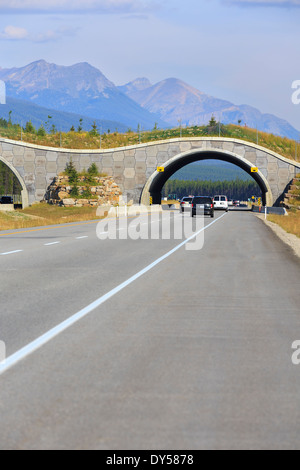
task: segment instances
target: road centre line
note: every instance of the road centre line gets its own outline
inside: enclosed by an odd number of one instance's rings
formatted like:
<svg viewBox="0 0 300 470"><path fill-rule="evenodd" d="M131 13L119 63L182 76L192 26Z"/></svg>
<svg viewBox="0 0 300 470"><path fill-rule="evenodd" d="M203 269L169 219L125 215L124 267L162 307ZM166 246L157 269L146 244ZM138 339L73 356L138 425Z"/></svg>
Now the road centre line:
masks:
<svg viewBox="0 0 300 470"><path fill-rule="evenodd" d="M46 246L51 246L56 245L62 243L59 241L55 242L53 242L45 244L43 245Z"/></svg>
<svg viewBox="0 0 300 470"><path fill-rule="evenodd" d="M44 334L6 359L0 366L0 375L1 375L21 361L23 360L48 343L63 332L87 316L96 309L147 273L162 262L179 250L203 232L221 220L228 213L224 213L223 215L191 236L161 257L115 288L72 316Z"/></svg>

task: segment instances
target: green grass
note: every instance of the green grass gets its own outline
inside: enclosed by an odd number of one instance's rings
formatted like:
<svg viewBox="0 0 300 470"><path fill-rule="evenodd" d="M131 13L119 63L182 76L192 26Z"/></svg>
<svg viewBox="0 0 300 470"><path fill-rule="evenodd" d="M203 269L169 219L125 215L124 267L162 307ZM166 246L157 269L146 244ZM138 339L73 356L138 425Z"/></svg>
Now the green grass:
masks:
<svg viewBox="0 0 300 470"><path fill-rule="evenodd" d="M153 142L181 137L207 137L212 136L219 137L219 132L218 127L212 128L205 126L196 126L181 129L177 128L164 130L154 130L140 134L129 131L124 134L118 133L106 134L102 135L101 142L101 148L106 149L134 145L141 143ZM23 141L43 146L56 147L60 147L71 149L100 149L100 136L93 136L87 132L69 132L60 134L40 136L33 134L23 133ZM258 144L295 161L296 152L295 141L285 138L262 132L258 132ZM239 139L255 143L257 143L257 130L234 125L221 125L221 137ZM16 140L21 140L21 129L17 126L12 125L7 128L0 126L0 137ZM300 159L300 151L298 148L298 162Z"/></svg>

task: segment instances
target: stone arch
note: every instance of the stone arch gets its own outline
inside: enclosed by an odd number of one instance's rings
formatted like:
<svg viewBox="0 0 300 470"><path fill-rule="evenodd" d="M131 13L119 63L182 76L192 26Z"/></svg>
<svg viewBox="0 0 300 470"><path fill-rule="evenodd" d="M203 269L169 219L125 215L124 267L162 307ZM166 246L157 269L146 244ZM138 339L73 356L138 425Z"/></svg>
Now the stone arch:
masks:
<svg viewBox="0 0 300 470"><path fill-rule="evenodd" d="M0 155L0 161L4 163L14 174L17 178L22 188L21 193L22 201L22 205L23 209L29 206L29 196L28 191L26 187L25 183L23 179L17 170L6 160Z"/></svg>
<svg viewBox="0 0 300 470"><path fill-rule="evenodd" d="M143 189L140 202L145 205L149 205L150 197L152 197L153 204L161 204L161 192L164 185L173 174L183 167L194 162L204 160L219 160L231 163L239 167L248 173L258 184L262 191L263 197L263 202L269 206L273 206L274 200L270 185L266 178L259 169L257 173L252 173L251 169L255 165L243 157L231 151L218 149L195 149L195 150L184 152L168 160L163 166L165 171L162 173L156 171L150 176Z"/></svg>

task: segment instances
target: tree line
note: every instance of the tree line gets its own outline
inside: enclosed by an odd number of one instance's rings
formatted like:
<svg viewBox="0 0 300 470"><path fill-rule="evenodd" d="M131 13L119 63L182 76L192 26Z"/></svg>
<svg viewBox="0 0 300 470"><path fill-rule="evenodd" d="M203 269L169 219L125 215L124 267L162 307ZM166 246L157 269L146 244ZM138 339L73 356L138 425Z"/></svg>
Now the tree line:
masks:
<svg viewBox="0 0 300 470"><path fill-rule="evenodd" d="M53 135L57 134L59 131L56 126L52 121L53 117L50 115L48 115L48 119L37 128L34 126L31 120L26 122L26 125L22 127L22 131L27 134L32 134L36 135L40 137L44 137L48 134ZM9 119L0 118L0 128L6 129L11 128L15 130L21 130L21 124L14 124L12 121L12 110L9 113ZM100 136L100 132L97 126L96 120L94 121L89 132L90 136ZM83 130L83 118L79 119L79 124L76 129L73 124L69 132L74 132L81 133ZM112 131L108 130L108 134Z"/></svg>
<svg viewBox="0 0 300 470"><path fill-rule="evenodd" d="M17 195L21 194L21 186L17 178L11 170L4 163L0 161L0 195Z"/></svg>
<svg viewBox="0 0 300 470"><path fill-rule="evenodd" d="M163 197L174 196L175 194L178 199L190 195L204 195L212 197L219 194L226 195L230 199L246 201L253 196L261 196L261 190L255 181L245 181L238 179L230 181L219 181L215 182L211 181L189 181L173 180L169 179L166 183L163 189Z"/></svg>

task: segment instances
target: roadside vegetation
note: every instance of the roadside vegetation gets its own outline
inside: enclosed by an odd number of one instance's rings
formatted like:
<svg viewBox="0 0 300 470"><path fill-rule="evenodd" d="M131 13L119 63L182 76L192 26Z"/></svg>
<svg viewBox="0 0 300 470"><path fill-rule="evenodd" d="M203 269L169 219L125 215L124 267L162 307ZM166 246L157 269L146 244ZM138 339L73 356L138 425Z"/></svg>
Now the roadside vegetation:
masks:
<svg viewBox="0 0 300 470"><path fill-rule="evenodd" d="M112 131L108 129L105 133L101 134L95 122L89 132L83 130L84 122L82 118L77 125L72 127L69 132L59 132L52 121L52 117L48 115L48 120L36 129L29 120L23 128L18 124L14 124L12 120L12 113L10 113L8 120L0 119L0 137L18 141L22 140L25 142L43 146L73 149L105 149L114 148L164 140L181 137L199 137L220 136L230 138L240 139L258 144L293 160L300 159L300 148L297 152L295 141L285 138L262 132L238 124L225 125L217 123L213 115L208 125L202 126L181 127L170 129L160 129L155 125L153 131L143 131L140 127L136 130L128 129L127 133L120 133L116 130Z"/></svg>
<svg viewBox="0 0 300 470"><path fill-rule="evenodd" d="M276 215L269 215L268 218L269 221L274 223L278 225L284 229L287 233L293 234L300 238L300 211L296 211L298 212L289 212L289 216L287 217Z"/></svg>
<svg viewBox="0 0 300 470"><path fill-rule="evenodd" d="M269 221L277 224L283 228L287 232L295 235L300 238L300 210L295 208L300 206L300 174L296 176L299 180L294 182L293 188L290 192L294 197L293 199L289 199L289 203L294 207L288 211L288 217L279 216L273 215L269 215L268 218Z"/></svg>
<svg viewBox="0 0 300 470"><path fill-rule="evenodd" d="M17 210L13 212L0 212L0 231L44 226L78 222L96 220L97 218L96 213L98 208L92 207L61 207L50 205L46 203L39 203L23 210Z"/></svg>

